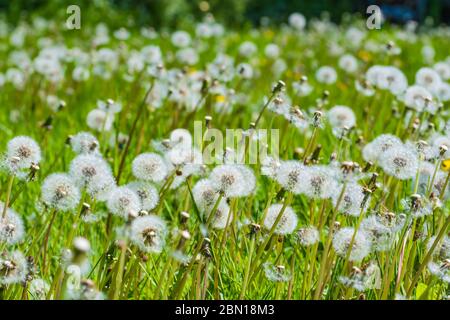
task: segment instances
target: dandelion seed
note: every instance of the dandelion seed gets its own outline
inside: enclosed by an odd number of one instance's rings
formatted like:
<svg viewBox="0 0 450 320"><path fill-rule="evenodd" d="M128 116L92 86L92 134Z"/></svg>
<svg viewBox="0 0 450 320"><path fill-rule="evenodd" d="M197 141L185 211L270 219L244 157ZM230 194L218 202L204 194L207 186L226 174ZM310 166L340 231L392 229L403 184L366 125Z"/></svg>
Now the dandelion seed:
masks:
<svg viewBox="0 0 450 320"><path fill-rule="evenodd" d="M346 187L345 191L340 200L337 210L348 215L353 216L358 216L367 209L368 203L364 190L361 186L355 183L349 183ZM335 206L338 204L340 193L335 193L332 198L333 206Z"/></svg>
<svg viewBox="0 0 450 320"><path fill-rule="evenodd" d="M275 178L280 185L287 190L291 191L295 194L299 194L304 192L304 179L305 177L304 172L306 168L301 162L292 160L290 161L284 161L280 164L276 163L273 164L275 167L271 169L275 173Z"/></svg>
<svg viewBox="0 0 450 320"><path fill-rule="evenodd" d="M421 86L415 85L408 87L404 95L404 101L405 105L419 112L423 112L427 105L427 101L431 101L432 99L432 94L425 88Z"/></svg>
<svg viewBox="0 0 450 320"><path fill-rule="evenodd" d="M112 175L111 170L107 162L102 158L98 156L92 155L79 155L74 158L70 164L69 174L75 182L77 186L82 187L89 187L89 185L97 182L106 179Z"/></svg>

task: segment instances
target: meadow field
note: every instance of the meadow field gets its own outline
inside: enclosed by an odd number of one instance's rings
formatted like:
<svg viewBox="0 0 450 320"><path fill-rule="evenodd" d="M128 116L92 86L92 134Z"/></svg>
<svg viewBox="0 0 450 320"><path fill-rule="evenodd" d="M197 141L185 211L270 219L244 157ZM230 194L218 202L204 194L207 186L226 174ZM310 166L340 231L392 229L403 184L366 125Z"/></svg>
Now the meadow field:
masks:
<svg viewBox="0 0 450 320"><path fill-rule="evenodd" d="M301 300L368 299L423 299L444 300L450 298L450 216L449 212L450 148L450 29L429 24L383 25L381 29L368 30L365 21L349 16L338 25L325 18L308 20L294 12L284 24L237 29L224 27L210 15L184 29L156 30L150 27L115 27L82 19L81 29L69 30L62 20L35 16L14 22L0 19L0 299L77 299L87 300L110 299L142 300L155 299L290 299Z"/></svg>

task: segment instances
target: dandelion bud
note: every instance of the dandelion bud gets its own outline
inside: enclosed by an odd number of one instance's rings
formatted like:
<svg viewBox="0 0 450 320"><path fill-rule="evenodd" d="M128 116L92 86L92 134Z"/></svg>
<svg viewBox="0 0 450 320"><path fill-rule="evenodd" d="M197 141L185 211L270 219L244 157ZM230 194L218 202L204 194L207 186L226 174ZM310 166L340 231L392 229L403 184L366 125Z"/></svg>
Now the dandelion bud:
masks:
<svg viewBox="0 0 450 320"><path fill-rule="evenodd" d="M294 149L294 158L297 159L301 159L303 154L305 150L302 148L300 147L298 147Z"/></svg>
<svg viewBox="0 0 450 320"><path fill-rule="evenodd" d="M57 109L59 111L65 108L66 106L66 102L62 100L60 100L59 103L59 105Z"/></svg>
<svg viewBox="0 0 450 320"><path fill-rule="evenodd" d="M85 254L89 252L90 250L90 244L88 240L82 237L76 237L73 241L73 246L76 252L82 253Z"/></svg>
<svg viewBox="0 0 450 320"><path fill-rule="evenodd" d="M440 146L439 147L439 152L441 157L445 155L445 154L448 150L448 147L446 145L442 145Z"/></svg>
<svg viewBox="0 0 450 320"><path fill-rule="evenodd" d="M188 230L185 230L181 231L181 237L186 240L188 240L192 237L191 236Z"/></svg>
<svg viewBox="0 0 450 320"><path fill-rule="evenodd" d="M45 129L50 130L52 127L53 118L50 114L50 117L49 115L45 121L41 123L40 127Z"/></svg>
<svg viewBox="0 0 450 320"><path fill-rule="evenodd" d="M305 76L301 76L300 79L300 83L302 84L306 82L307 82L308 78Z"/></svg>
<svg viewBox="0 0 450 320"><path fill-rule="evenodd" d="M91 207L90 206L88 203L85 202L82 204L81 215L87 215L85 214L89 213Z"/></svg>
<svg viewBox="0 0 450 320"><path fill-rule="evenodd" d="M415 212L419 210L422 206L422 198L420 194L414 194L410 196L411 202L411 210Z"/></svg>
<svg viewBox="0 0 450 320"><path fill-rule="evenodd" d="M313 163L317 163L322 147L322 145L318 144L314 150L310 158Z"/></svg>
<svg viewBox="0 0 450 320"><path fill-rule="evenodd" d="M145 216L149 214L149 212L145 210L140 210L138 214L138 216Z"/></svg>
<svg viewBox="0 0 450 320"><path fill-rule="evenodd" d="M210 245L211 242L209 238L204 238L202 246L202 254L207 258L211 258L212 256L211 252Z"/></svg>
<svg viewBox="0 0 450 320"><path fill-rule="evenodd" d="M184 211L182 211L180 215L181 215L181 222L182 224L186 224L188 220L190 217L189 213Z"/></svg>
<svg viewBox="0 0 450 320"><path fill-rule="evenodd" d="M313 119L313 126L315 127L319 127L321 123L321 121L323 114L321 111L318 110L314 112Z"/></svg>
<svg viewBox="0 0 450 320"><path fill-rule="evenodd" d="M261 230L261 226L260 225L255 223L251 223L250 226L250 236L252 236L256 234Z"/></svg>
<svg viewBox="0 0 450 320"><path fill-rule="evenodd" d="M368 161L364 167L362 171L364 172L368 172L371 168L373 165L374 164L370 161Z"/></svg>
<svg viewBox="0 0 450 320"><path fill-rule="evenodd" d="M328 90L324 90L323 94L322 95L322 99L324 100L328 99L328 98L330 94Z"/></svg>
<svg viewBox="0 0 450 320"><path fill-rule="evenodd" d="M206 128L210 128L211 120L212 122L212 117L208 115L206 116L205 117L205 124Z"/></svg>
<svg viewBox="0 0 450 320"><path fill-rule="evenodd" d="M337 157L337 153L336 152L332 152L330 156L330 162L332 162L336 161Z"/></svg>
<svg viewBox="0 0 450 320"><path fill-rule="evenodd" d="M285 86L285 84L282 80L278 80L277 84L274 87L272 91L272 93L277 93L283 90Z"/></svg>

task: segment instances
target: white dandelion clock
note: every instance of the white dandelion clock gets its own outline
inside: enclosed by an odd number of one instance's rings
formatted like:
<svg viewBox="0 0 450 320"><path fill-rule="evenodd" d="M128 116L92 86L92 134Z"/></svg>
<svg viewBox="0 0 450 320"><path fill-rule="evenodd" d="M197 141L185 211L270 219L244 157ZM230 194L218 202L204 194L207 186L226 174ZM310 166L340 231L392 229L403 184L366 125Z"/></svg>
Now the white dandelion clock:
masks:
<svg viewBox="0 0 450 320"><path fill-rule="evenodd" d="M28 264L26 259L24 255L19 251L18 250L11 252L3 252L0 256L0 285L9 285L24 282L26 278L28 271Z"/></svg>
<svg viewBox="0 0 450 320"><path fill-rule="evenodd" d="M110 131L112 128L113 123L114 119L113 114L100 109L94 109L88 113L86 121L89 128L93 129L93 130L101 132L104 131Z"/></svg>
<svg viewBox="0 0 450 320"><path fill-rule="evenodd" d="M336 82L337 78L337 74L335 69L329 66L321 66L316 72L315 77L316 75L316 80L320 83L328 84L332 84Z"/></svg>
<svg viewBox="0 0 450 320"><path fill-rule="evenodd" d="M418 158L416 153L412 150L404 146L400 146L402 147L392 148L383 154L380 160L380 165L387 174L395 177L398 179L403 180L412 178L416 175L418 168Z"/></svg>
<svg viewBox="0 0 450 320"><path fill-rule="evenodd" d="M299 31L304 29L306 25L306 19L304 15L300 13L295 12L291 14L288 19L289 25L293 28Z"/></svg>
<svg viewBox="0 0 450 320"><path fill-rule="evenodd" d="M372 162L377 162L382 155L389 150L402 146L402 141L397 137L393 135L389 134L382 134L366 145L363 149L363 157L365 161Z"/></svg>
<svg viewBox="0 0 450 320"><path fill-rule="evenodd" d="M332 197L336 193L340 192L338 185L338 183L335 178L335 173L333 169L326 166L317 165L315 166L307 167L301 180L303 188L302 193L303 193L310 198L315 198L324 199Z"/></svg>
<svg viewBox="0 0 450 320"><path fill-rule="evenodd" d="M281 162L277 168L275 165L274 172L275 178L277 182L287 190L291 191L295 194L299 194L304 192L304 173L306 168L301 162L293 160Z"/></svg>
<svg viewBox="0 0 450 320"><path fill-rule="evenodd" d="M136 192L140 199L141 203L142 210L150 211L156 207L159 202L159 194L156 188L151 184L147 182L143 181L136 181L128 184L127 183L127 187Z"/></svg>
<svg viewBox="0 0 450 320"><path fill-rule="evenodd" d="M70 138L70 144L72 148L73 151L78 154L95 154L99 152L99 143L96 137L93 135L87 132L80 132Z"/></svg>
<svg viewBox="0 0 450 320"><path fill-rule="evenodd" d="M404 103L409 107L419 112L421 112L426 108L428 101L431 101L433 97L431 93L425 88L421 86L417 85L413 85L413 86L408 87L404 95Z"/></svg>
<svg viewBox="0 0 450 320"><path fill-rule="evenodd" d="M226 164L215 167L212 171L209 178L211 182L217 191L223 193L227 197L240 197L247 193L246 186L244 181L245 177L242 171L238 165L232 165Z"/></svg>
<svg viewBox="0 0 450 320"><path fill-rule="evenodd" d="M219 194L213 183L208 179L200 179L194 186L192 191L195 202L199 209L212 208L218 200Z"/></svg>
<svg viewBox="0 0 450 320"><path fill-rule="evenodd" d="M335 131L340 135L342 130L349 129L353 128L356 124L356 118L354 113L352 109L346 106L338 105L330 109L327 114L328 120Z"/></svg>
<svg viewBox="0 0 450 320"><path fill-rule="evenodd" d="M107 202L107 207L110 212L116 215L126 218L130 215L134 215L138 213L141 209L141 200L136 192L129 188L124 186L113 189L110 193Z"/></svg>
<svg viewBox="0 0 450 320"><path fill-rule="evenodd" d="M7 149L5 158L4 165L9 172L15 174L24 169L29 169L32 164L38 164L41 160L41 150L38 144L32 139L28 137L24 136L19 136L10 140L7 145Z"/></svg>
<svg viewBox="0 0 450 320"><path fill-rule="evenodd" d="M163 250L165 243L165 239L167 235L167 229L166 222L158 216L152 215L146 215L148 216L138 217L134 219L131 225L130 239L138 248L144 252L151 253L159 253Z"/></svg>
<svg viewBox="0 0 450 320"><path fill-rule="evenodd" d="M339 67L340 68L344 71L351 74L356 72L358 69L358 62L356 58L353 55L349 54L344 54L346 55L341 56L338 63Z"/></svg>
<svg viewBox="0 0 450 320"><path fill-rule="evenodd" d="M76 208L80 201L81 195L79 189L76 184L73 178L67 174L63 173L55 173L48 176L44 181L42 185L42 199L45 204L50 207L62 211L68 211L72 210Z"/></svg>
<svg viewBox="0 0 450 320"><path fill-rule="evenodd" d="M442 80L438 72L431 68L425 67L423 67L417 71L415 78L416 82L416 84L425 88L432 92L433 92L436 87L442 83Z"/></svg>
<svg viewBox="0 0 450 320"><path fill-rule="evenodd" d="M297 226L298 222L298 218L294 211L290 206L286 206L278 223L275 228L275 233L277 234L284 235L293 233ZM264 222L264 227L269 230L271 230L282 210L283 206L282 204L274 204L269 207Z"/></svg>
<svg viewBox="0 0 450 320"><path fill-rule="evenodd" d="M320 234L318 230L315 226L308 226L299 229L296 234L298 240L301 245L306 246L310 246L316 244L320 239Z"/></svg>
<svg viewBox="0 0 450 320"><path fill-rule="evenodd" d="M13 245L22 241L25 235L25 230L24 225L22 219L15 211L11 209L7 209L6 215L4 218L0 217L0 243L5 243L9 245ZM0 202L0 212L3 212L4 204Z"/></svg>
<svg viewBox="0 0 450 320"><path fill-rule="evenodd" d="M355 183L349 183L346 187L344 193L340 199L340 193L335 193L332 198L333 206L335 207L339 204L337 208L338 211L351 216L359 216L367 207L369 201L364 192L363 188L359 185Z"/></svg>
<svg viewBox="0 0 450 320"><path fill-rule="evenodd" d="M40 278L36 278L32 280L31 281L28 289L32 300L46 300L47 295L49 290L50 290L50 285L44 280Z"/></svg>
<svg viewBox="0 0 450 320"><path fill-rule="evenodd" d="M79 155L73 159L70 165L69 173L72 178L79 187L88 187L89 184L98 179L103 180L107 176L111 176L111 169L106 161L102 158L98 156L85 154L87 155Z"/></svg>
<svg viewBox="0 0 450 320"><path fill-rule="evenodd" d="M144 153L137 156L133 161L132 166L132 170L133 174L136 178L148 181L159 182L163 180L168 174L168 167L166 163L163 158L159 155L154 153Z"/></svg>
<svg viewBox="0 0 450 320"><path fill-rule="evenodd" d="M371 248L371 242L369 237L365 233L361 231L357 231L355 237L354 234L355 230L350 227L346 227L337 231L334 236L333 241L333 247L337 254L342 257L346 257L347 253L350 248L353 236L354 236L353 244L350 252L349 259L351 261L360 261L370 254Z"/></svg>

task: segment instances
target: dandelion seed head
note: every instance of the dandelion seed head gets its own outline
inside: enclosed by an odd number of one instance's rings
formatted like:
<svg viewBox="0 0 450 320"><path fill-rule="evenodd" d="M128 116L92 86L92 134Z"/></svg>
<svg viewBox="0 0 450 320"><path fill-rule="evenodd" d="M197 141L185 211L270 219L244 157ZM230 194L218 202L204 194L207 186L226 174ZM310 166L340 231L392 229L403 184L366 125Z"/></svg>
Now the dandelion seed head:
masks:
<svg viewBox="0 0 450 320"><path fill-rule="evenodd" d="M96 137L93 135L87 132L80 132L70 138L70 144L72 148L73 151L78 154L98 154L99 152L99 143Z"/></svg>
<svg viewBox="0 0 450 320"><path fill-rule="evenodd" d="M128 184L127 183L127 187L134 191L139 197L141 201L142 210L151 211L156 207L159 202L159 194L157 190L154 186L147 182L143 181L135 181Z"/></svg>
<svg viewBox="0 0 450 320"><path fill-rule="evenodd" d="M69 173L72 178L79 187L84 187L88 186L91 182L97 179L102 179L106 176L111 174L111 170L108 164L104 159L99 156L93 155L77 155L71 162L69 170Z"/></svg>
<svg viewBox="0 0 450 320"><path fill-rule="evenodd" d="M362 230L358 230L355 235L352 248L349 257L349 261L360 261L364 259L370 253L371 249L371 243L370 238ZM346 257L352 239L355 231L353 227L344 227L336 232L333 238L333 247L337 254L342 257Z"/></svg>
<svg viewBox="0 0 450 320"><path fill-rule="evenodd" d="M275 282L285 282L289 281L292 277L292 273L289 269L282 265L275 265L269 262L265 262L263 266L264 270L264 272L268 280Z"/></svg>
<svg viewBox="0 0 450 320"><path fill-rule="evenodd" d="M32 164L38 164L41 160L41 150L38 144L32 139L28 137L24 136L19 136L10 140L7 145L7 149L5 158L4 165L9 172L14 174L20 171L25 169L29 169Z"/></svg>
<svg viewBox="0 0 450 320"><path fill-rule="evenodd" d="M42 201L48 206L61 211L69 211L75 209L80 202L81 196L79 189L75 183L74 179L67 174L63 173L55 173L48 176L44 181L41 188L42 196Z"/></svg>
<svg viewBox="0 0 450 320"><path fill-rule="evenodd" d="M149 181L158 182L162 181L166 177L168 173L168 167L166 163L163 158L159 155L154 153L144 153L139 155L133 160L132 167L133 175L138 179Z"/></svg>
<svg viewBox="0 0 450 320"><path fill-rule="evenodd" d="M137 214L141 209L141 201L139 197L136 192L127 187L123 186L114 189L110 192L109 197L107 201L107 206L109 211L114 214L127 218L131 214Z"/></svg>
<svg viewBox="0 0 450 320"><path fill-rule="evenodd" d="M208 179L200 179L195 185L192 190L194 199L198 207L203 209L213 207L216 202L219 196L218 192L212 182Z"/></svg>
<svg viewBox="0 0 450 320"><path fill-rule="evenodd" d="M282 235L291 234L296 229L298 222L298 218L294 211L290 206L286 206L286 207L276 227L274 233ZM273 227L274 224L282 209L283 205L281 204L272 204L268 209L264 222L264 227L269 230Z"/></svg>
<svg viewBox="0 0 450 320"><path fill-rule="evenodd" d="M50 285L44 280L40 278L36 278L30 281L28 289L29 290L31 299L36 300L46 300L46 298L47 294L50 289Z"/></svg>
<svg viewBox="0 0 450 320"><path fill-rule="evenodd" d="M380 159L380 165L387 174L396 177L397 179L404 180L412 178L416 175L418 167L418 161L417 154L409 148L402 146L394 148L391 148L382 155Z"/></svg>
<svg viewBox="0 0 450 320"><path fill-rule="evenodd" d="M304 246L310 246L315 244L320 241L320 234L318 230L315 226L309 226L301 228L297 231L297 238L300 244Z"/></svg>
<svg viewBox="0 0 450 320"><path fill-rule="evenodd" d="M8 208L5 218L0 217L0 243L5 243L8 245L13 245L22 241L25 235L25 230L23 222L20 216L12 209ZM0 202L0 212L3 212L4 208L4 204Z"/></svg>
<svg viewBox="0 0 450 320"><path fill-rule="evenodd" d="M338 211L351 216L358 216L367 209L368 204L368 198L366 199L366 196L362 187L355 183L349 183L346 188L339 202ZM333 206L335 206L338 204L340 193L335 193L332 198ZM367 200L365 203L364 204L364 200Z"/></svg>
<svg viewBox="0 0 450 320"><path fill-rule="evenodd" d="M284 161L279 164L278 162L272 163L270 169L275 174L275 178L277 182L287 190L291 191L295 194L301 194L304 190L304 172L306 168L301 162L293 160L288 161Z"/></svg>
<svg viewBox="0 0 450 320"><path fill-rule="evenodd" d="M390 149L398 147L402 145L401 140L397 137L393 135L389 134L382 134L366 145L363 149L363 157L365 161L370 162L377 162L382 155Z"/></svg>
<svg viewBox="0 0 450 320"><path fill-rule="evenodd" d="M329 66L322 66L317 70L315 75L318 82L326 84L332 84L336 82L337 78L337 74L335 69Z"/></svg>
<svg viewBox="0 0 450 320"><path fill-rule="evenodd" d="M330 167L319 165L314 166L306 167L302 181L303 188L302 193L311 198L317 198L324 199L332 197L336 193L340 192L338 184L335 178L334 170Z"/></svg>
<svg viewBox="0 0 450 320"><path fill-rule="evenodd" d="M114 119L113 114L100 109L94 109L88 113L86 121L89 128L93 130L101 132L104 131L110 131L112 128L113 123Z"/></svg>
<svg viewBox="0 0 450 320"><path fill-rule="evenodd" d="M20 251L16 250L11 252L3 252L0 256L0 285L9 285L17 283L21 283L25 281L27 275L28 269L28 263L24 255Z"/></svg>
<svg viewBox="0 0 450 320"><path fill-rule="evenodd" d="M222 192L226 197L239 197L246 193L244 180L244 176L242 172L237 165L226 164L215 167L210 174L209 178L212 184L218 192Z"/></svg>
<svg viewBox="0 0 450 320"><path fill-rule="evenodd" d="M327 114L330 123L332 127L340 131L345 128L353 128L356 124L356 118L354 113L352 109L346 106L338 105L330 109Z"/></svg>
<svg viewBox="0 0 450 320"><path fill-rule="evenodd" d="M151 253L158 253L162 252L165 244L165 240L167 233L167 229L166 222L158 216L152 215L146 215L148 216L139 217L133 220L131 227L131 234L130 238L133 243L137 246L144 252Z"/></svg>
<svg viewBox="0 0 450 320"><path fill-rule="evenodd" d="M417 85L414 85L407 88L405 93L404 96L404 103L409 107L419 112L423 112L427 105L427 101L431 101L433 97L431 93L425 88L421 86Z"/></svg>

